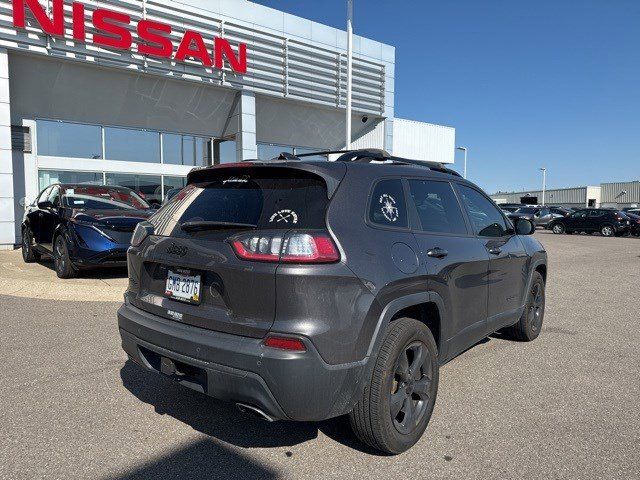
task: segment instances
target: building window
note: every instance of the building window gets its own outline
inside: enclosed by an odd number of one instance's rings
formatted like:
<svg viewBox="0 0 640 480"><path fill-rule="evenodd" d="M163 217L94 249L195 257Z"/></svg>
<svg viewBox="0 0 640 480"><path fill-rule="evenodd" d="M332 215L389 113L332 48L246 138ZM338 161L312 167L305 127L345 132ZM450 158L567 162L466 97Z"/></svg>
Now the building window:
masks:
<svg viewBox="0 0 640 480"><path fill-rule="evenodd" d="M105 149L105 157L109 160L115 160L135 162L157 163L161 163L160 148L160 136L159 132L113 127L104 127Z"/></svg>
<svg viewBox="0 0 640 480"><path fill-rule="evenodd" d="M207 138L192 136L173 134L162 134L163 158L163 163L194 166L205 166L211 164L211 140Z"/></svg>
<svg viewBox="0 0 640 480"><path fill-rule="evenodd" d="M100 126L58 121L42 120L37 120L36 123L38 155L49 156L98 159L102 158L102 134Z"/></svg>
<svg viewBox="0 0 640 480"><path fill-rule="evenodd" d="M51 184L60 183L79 184L79 183L103 185L103 172L84 172L70 171L48 170L39 170L38 174L39 190L42 190Z"/></svg>
<svg viewBox="0 0 640 480"><path fill-rule="evenodd" d="M164 176L163 179L164 187L163 196L163 200L166 196L170 190L178 189L182 189L186 184L186 177Z"/></svg>
<svg viewBox="0 0 640 480"><path fill-rule="evenodd" d="M222 139L214 140L213 153L214 151L214 163L216 164L233 163L237 161L236 144L235 138L228 138Z"/></svg>
<svg viewBox="0 0 640 480"><path fill-rule="evenodd" d="M305 147L299 147L274 144L258 143L258 158L264 160L276 158L283 152L294 154L303 154L319 152L323 150ZM309 157L305 157L305 159L314 160L328 160L327 155L316 155Z"/></svg>
<svg viewBox="0 0 640 480"><path fill-rule="evenodd" d="M106 184L112 186L121 186L129 188L137 193L152 205L160 205L163 199L162 190L162 181L161 176L151 175L125 174L123 173L105 173Z"/></svg>

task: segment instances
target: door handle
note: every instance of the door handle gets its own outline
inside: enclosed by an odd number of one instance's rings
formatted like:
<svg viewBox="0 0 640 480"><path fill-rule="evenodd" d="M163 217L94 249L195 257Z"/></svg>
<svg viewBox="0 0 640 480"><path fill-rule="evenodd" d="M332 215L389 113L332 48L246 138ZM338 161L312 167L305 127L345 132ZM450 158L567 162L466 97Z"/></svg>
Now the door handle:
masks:
<svg viewBox="0 0 640 480"><path fill-rule="evenodd" d="M431 257L432 258L443 258L447 256L448 252L445 250L439 247L435 247L427 251L427 256Z"/></svg>
<svg viewBox="0 0 640 480"><path fill-rule="evenodd" d="M498 247L492 247L488 249L489 253L494 255L498 255L502 253L502 250Z"/></svg>

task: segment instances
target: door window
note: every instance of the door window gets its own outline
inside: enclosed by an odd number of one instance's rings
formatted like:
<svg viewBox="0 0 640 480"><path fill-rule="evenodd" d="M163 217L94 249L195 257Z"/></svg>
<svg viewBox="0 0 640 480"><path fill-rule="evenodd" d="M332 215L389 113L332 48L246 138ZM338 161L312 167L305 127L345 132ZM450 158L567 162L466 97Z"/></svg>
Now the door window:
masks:
<svg viewBox="0 0 640 480"><path fill-rule="evenodd" d="M592 210L590 211L589 212L589 217L595 218L594 217L602 217L604 212L596 210Z"/></svg>
<svg viewBox="0 0 640 480"><path fill-rule="evenodd" d="M586 218L587 214L587 212L586 210L582 210L576 212L571 215L572 218Z"/></svg>
<svg viewBox="0 0 640 480"><path fill-rule="evenodd" d="M54 207L59 207L60 205L59 187L55 186L51 189L50 195L49 193L48 199Z"/></svg>
<svg viewBox="0 0 640 480"><path fill-rule="evenodd" d="M409 180L410 191L411 197L415 205L421 225L422 230L426 232L448 233L459 234L466 234L467 230L463 215L454 192L450 183L444 182L421 180Z"/></svg>
<svg viewBox="0 0 640 480"><path fill-rule="evenodd" d="M44 201L48 199L48 197L51 192L52 187L47 187L49 188L46 188L41 192L36 201L36 205L37 204Z"/></svg>
<svg viewBox="0 0 640 480"><path fill-rule="evenodd" d="M399 178L379 181L374 189L369 208L369 220L375 224L389 227L408 228L408 218L402 182Z"/></svg>
<svg viewBox="0 0 640 480"><path fill-rule="evenodd" d="M508 228L505 220L499 209L482 194L474 189L464 185L458 185L463 202L467 209L472 224L477 235L487 237L502 237L508 235Z"/></svg>

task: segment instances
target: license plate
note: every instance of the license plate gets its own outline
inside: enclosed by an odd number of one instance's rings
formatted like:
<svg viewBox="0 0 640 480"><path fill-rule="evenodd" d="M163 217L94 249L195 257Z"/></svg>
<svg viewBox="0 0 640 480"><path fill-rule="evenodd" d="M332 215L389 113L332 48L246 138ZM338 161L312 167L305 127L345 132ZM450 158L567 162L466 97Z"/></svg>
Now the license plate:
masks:
<svg viewBox="0 0 640 480"><path fill-rule="evenodd" d="M186 275L169 270L167 276L165 292L165 295L169 298L195 304L200 304L201 275Z"/></svg>

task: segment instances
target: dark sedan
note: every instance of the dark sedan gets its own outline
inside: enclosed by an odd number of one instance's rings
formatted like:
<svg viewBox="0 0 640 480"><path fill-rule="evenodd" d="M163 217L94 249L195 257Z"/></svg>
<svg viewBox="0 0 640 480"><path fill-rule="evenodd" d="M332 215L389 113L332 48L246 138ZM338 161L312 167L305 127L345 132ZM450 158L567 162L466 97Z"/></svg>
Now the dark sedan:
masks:
<svg viewBox="0 0 640 480"><path fill-rule="evenodd" d="M130 189L123 187L87 185L55 184L44 189L33 204L27 208L22 225L22 254L25 262L38 261L42 255L52 255L55 269L59 278L70 278L76 276L80 270L104 266L126 266L126 253L133 231L138 223L150 217L155 212L148 203Z"/></svg>

